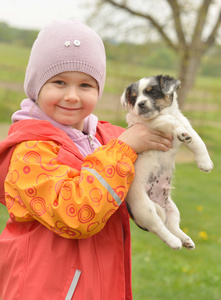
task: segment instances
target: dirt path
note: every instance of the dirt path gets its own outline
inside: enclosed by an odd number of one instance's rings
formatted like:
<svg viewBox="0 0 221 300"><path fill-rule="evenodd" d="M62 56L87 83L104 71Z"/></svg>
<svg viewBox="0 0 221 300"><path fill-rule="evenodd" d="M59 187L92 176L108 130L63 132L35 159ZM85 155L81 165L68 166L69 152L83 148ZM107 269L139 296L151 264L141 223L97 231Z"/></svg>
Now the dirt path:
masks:
<svg viewBox="0 0 221 300"><path fill-rule="evenodd" d="M11 90L14 90L20 92L24 91L23 84L21 83L4 82L3 82L0 82L0 88Z"/></svg>

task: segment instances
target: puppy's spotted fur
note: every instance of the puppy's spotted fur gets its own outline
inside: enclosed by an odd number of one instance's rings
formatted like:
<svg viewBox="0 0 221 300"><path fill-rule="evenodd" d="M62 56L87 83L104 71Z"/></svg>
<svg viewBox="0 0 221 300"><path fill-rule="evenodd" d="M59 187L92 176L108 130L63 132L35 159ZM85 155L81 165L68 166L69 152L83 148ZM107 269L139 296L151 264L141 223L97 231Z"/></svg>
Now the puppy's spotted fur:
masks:
<svg viewBox="0 0 221 300"><path fill-rule="evenodd" d="M172 200L170 194L172 173L174 169L174 159L179 147L182 142L194 153L196 162L199 168L205 172L210 172L214 167L204 143L196 132L194 131L189 122L180 111L178 107L176 90L180 87L180 81L168 76L158 75L144 78L135 83L131 84L124 92L121 98L121 102L124 107L128 108L127 121L129 126L138 123L142 123L150 128L173 134L173 148L166 152L154 150L144 152L138 155L137 161L135 163L135 178L132 184L126 199L129 212L137 225L142 229L153 232L169 246L173 249L180 249L182 245L188 249L195 249L194 242L179 228L180 216L178 209Z"/></svg>

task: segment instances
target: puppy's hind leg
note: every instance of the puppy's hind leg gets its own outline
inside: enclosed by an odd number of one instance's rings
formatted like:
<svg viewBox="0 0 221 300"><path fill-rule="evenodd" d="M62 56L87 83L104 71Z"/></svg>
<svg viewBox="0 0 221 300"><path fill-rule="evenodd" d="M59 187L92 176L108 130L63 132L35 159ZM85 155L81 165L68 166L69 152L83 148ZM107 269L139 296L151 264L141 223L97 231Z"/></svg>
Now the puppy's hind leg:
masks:
<svg viewBox="0 0 221 300"><path fill-rule="evenodd" d="M195 245L191 238L182 231L179 226L180 220L180 214L178 209L175 204L169 196L168 200L168 204L167 211L168 209L167 215L167 219L165 225L171 233L172 233L181 240L183 246L185 247L189 250L191 250L195 249Z"/></svg>
<svg viewBox="0 0 221 300"><path fill-rule="evenodd" d="M126 200L132 217L134 221L139 227L143 229L154 233L171 248L175 250L182 248L181 240L171 233L165 226L162 220L158 214L156 208L156 204L151 201L145 191L140 191L133 194L133 189L130 189ZM158 209L162 209L159 206Z"/></svg>

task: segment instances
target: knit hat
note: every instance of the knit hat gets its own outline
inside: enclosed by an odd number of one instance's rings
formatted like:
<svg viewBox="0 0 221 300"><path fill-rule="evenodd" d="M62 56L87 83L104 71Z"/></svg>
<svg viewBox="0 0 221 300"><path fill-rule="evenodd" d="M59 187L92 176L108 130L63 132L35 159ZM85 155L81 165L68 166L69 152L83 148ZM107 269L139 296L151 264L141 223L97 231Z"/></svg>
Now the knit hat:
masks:
<svg viewBox="0 0 221 300"><path fill-rule="evenodd" d="M98 82L99 90L99 98L101 97L104 86L106 71L106 58L104 46L102 40L97 33L87 26L77 20L72 21L54 21L43 29L39 34L33 45L31 52L25 77L24 88L26 95L33 100L37 100L40 91L43 85L52 77L60 73L68 71L77 71L85 73L93 77Z"/></svg>

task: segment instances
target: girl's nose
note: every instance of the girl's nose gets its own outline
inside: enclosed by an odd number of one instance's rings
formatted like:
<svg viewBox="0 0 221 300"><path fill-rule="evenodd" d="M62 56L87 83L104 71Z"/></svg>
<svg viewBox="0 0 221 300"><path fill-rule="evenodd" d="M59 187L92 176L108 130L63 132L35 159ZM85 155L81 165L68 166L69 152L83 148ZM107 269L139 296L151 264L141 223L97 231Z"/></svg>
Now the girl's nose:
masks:
<svg viewBox="0 0 221 300"><path fill-rule="evenodd" d="M78 91L76 87L70 86L71 87L67 87L65 92L64 99L66 101L78 102L80 99Z"/></svg>

